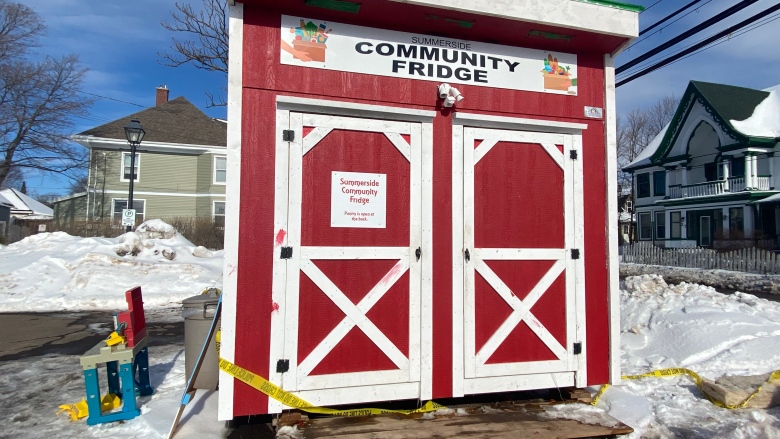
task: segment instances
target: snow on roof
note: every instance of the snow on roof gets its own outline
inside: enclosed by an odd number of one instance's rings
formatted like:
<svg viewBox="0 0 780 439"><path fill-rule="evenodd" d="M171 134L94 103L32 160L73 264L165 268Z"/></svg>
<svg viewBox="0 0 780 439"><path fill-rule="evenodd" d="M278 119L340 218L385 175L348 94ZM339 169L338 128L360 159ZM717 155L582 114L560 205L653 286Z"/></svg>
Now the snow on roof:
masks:
<svg viewBox="0 0 780 439"><path fill-rule="evenodd" d="M42 215L52 217L53 215L53 210L39 202L14 189L7 189L0 191L0 194L12 204L12 214L14 211L25 212L29 212L33 215Z"/></svg>
<svg viewBox="0 0 780 439"><path fill-rule="evenodd" d="M734 128L746 135L750 136L775 138L780 137L780 91L776 90L772 90L766 98L759 104L755 108L752 115L743 121L729 120Z"/></svg>
<svg viewBox="0 0 780 439"><path fill-rule="evenodd" d="M9 207L13 207L13 204L6 198L1 194L0 195L0 205L4 205Z"/></svg>
<svg viewBox="0 0 780 439"><path fill-rule="evenodd" d="M777 85L773 86L772 86L768 88L762 90L762 91L769 92L776 91L780 91L780 84Z"/></svg>
<svg viewBox="0 0 780 439"><path fill-rule="evenodd" d="M656 152L660 145L670 124L671 123L667 123L663 128L649 144L645 148L626 168L628 168L650 164L650 157Z"/></svg>

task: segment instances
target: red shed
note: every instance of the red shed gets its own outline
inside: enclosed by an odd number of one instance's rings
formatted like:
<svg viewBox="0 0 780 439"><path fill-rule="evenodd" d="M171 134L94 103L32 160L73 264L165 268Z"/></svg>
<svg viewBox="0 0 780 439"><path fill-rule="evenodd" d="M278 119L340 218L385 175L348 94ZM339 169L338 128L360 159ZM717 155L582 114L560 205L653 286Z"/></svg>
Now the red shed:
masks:
<svg viewBox="0 0 780 439"><path fill-rule="evenodd" d="M322 406L395 400L445 398L484 393L614 383L620 380L614 85L613 56L638 34L638 7L607 0L450 0L230 0L230 54L228 100L228 164L222 357L310 402ZM280 412L283 405L221 371L219 418Z"/></svg>

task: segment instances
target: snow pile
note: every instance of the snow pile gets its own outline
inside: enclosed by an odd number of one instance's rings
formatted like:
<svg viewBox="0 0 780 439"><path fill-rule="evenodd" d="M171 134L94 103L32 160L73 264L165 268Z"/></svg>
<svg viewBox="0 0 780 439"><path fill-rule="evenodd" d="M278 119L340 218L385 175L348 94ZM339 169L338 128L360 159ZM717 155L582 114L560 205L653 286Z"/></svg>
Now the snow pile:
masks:
<svg viewBox="0 0 780 439"><path fill-rule="evenodd" d="M724 375L758 375L780 368L780 304L746 294L723 295L709 287L693 284L668 285L659 275L644 275L625 279L621 293L621 370L623 375L638 374L661 368L682 367L692 369L704 377L714 379ZM648 378L624 381L621 385L610 387L602 396L597 406L612 416L637 430L630 438L690 437L695 438L780 438L780 408L730 410L718 408L708 401L690 379L684 376L666 378ZM557 413L551 408L548 415L577 419L577 409L572 413ZM589 408L581 408L581 415L588 415Z"/></svg>
<svg viewBox="0 0 780 439"><path fill-rule="evenodd" d="M769 94L761 103L756 106L753 113L749 118L742 121L730 120L735 129L748 136L765 137L775 138L780 137L780 96L777 91L772 90Z"/></svg>
<svg viewBox="0 0 780 439"><path fill-rule="evenodd" d="M197 247L178 233L169 225L159 220L150 220L139 226L136 233L130 232L115 238L80 238L61 232L36 234L16 243L0 248L0 308L0 312L84 310L100 309L119 310L127 308L123 292L136 286L142 286L145 308L175 307L184 299L213 286L221 288L222 251L213 252Z"/></svg>

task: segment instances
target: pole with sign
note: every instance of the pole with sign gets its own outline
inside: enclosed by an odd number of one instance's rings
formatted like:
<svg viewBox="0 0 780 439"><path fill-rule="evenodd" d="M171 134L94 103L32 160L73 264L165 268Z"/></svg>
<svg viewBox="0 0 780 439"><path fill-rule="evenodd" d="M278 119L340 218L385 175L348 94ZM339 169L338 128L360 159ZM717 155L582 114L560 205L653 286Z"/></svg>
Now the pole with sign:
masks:
<svg viewBox="0 0 780 439"><path fill-rule="evenodd" d="M136 213L135 209L123 209L122 212L122 226L134 227L135 223L135 217Z"/></svg>

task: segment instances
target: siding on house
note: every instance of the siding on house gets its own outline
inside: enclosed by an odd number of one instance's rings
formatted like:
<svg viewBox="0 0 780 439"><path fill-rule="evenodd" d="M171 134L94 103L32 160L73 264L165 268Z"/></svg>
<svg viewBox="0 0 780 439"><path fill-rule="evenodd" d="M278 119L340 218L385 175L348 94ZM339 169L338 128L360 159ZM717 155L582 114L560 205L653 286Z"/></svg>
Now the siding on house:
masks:
<svg viewBox="0 0 780 439"><path fill-rule="evenodd" d="M67 227L72 226L76 223L84 222L86 218L87 196L88 195L85 194L77 196L61 201L55 202L53 206L54 214L53 213L55 226L62 227Z"/></svg>

